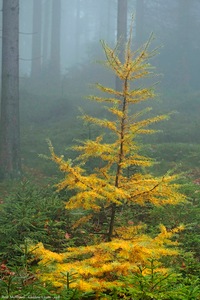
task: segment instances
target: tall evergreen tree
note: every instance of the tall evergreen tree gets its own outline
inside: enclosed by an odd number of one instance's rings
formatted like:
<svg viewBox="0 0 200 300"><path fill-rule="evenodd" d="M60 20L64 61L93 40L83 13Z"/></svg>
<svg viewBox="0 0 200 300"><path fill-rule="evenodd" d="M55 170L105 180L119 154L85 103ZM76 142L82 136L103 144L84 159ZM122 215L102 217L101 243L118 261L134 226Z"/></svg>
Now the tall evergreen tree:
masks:
<svg viewBox="0 0 200 300"><path fill-rule="evenodd" d="M1 177L4 178L13 178L19 176L21 172L20 143L20 135L19 112L19 0L3 0L3 28L2 51L2 79L1 102L1 117L0 126L1 130L0 141L0 155Z"/></svg>

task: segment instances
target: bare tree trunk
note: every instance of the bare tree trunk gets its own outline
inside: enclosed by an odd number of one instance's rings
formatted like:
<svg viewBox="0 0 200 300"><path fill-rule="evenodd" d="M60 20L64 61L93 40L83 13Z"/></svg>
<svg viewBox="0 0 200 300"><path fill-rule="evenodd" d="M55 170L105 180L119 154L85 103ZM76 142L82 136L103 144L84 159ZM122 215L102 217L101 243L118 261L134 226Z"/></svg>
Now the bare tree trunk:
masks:
<svg viewBox="0 0 200 300"><path fill-rule="evenodd" d="M0 127L1 131L0 140L0 166L1 178L15 178L19 176L21 172L20 143L20 135L19 112L19 0L3 0L3 18L2 63L2 80L1 103L1 114Z"/></svg>
<svg viewBox="0 0 200 300"><path fill-rule="evenodd" d="M34 0L33 3L33 29L32 48L32 58L31 75L34 80L39 78L41 74L41 39L42 19L42 4L41 0Z"/></svg>

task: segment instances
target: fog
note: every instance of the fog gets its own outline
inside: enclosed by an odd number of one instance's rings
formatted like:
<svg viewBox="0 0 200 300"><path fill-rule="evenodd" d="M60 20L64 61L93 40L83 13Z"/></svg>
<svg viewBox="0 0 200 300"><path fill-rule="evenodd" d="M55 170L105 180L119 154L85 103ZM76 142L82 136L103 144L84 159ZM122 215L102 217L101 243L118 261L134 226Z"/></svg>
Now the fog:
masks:
<svg viewBox="0 0 200 300"><path fill-rule="evenodd" d="M199 10L200 4L198 0L186 1L181 0L173 1L155 0L153 1L144 1L143 16L143 36L141 40L145 41L151 32L154 32L156 39L156 44L163 46L159 60L161 71L165 72L165 77L167 78L165 71L171 69L172 74L175 69L178 77L178 70L183 54L187 53L185 64L190 62L190 71L192 75L198 68L197 56L200 42L198 33L199 23ZM65 74L69 67L76 65L91 62L91 56L95 57L99 47L99 40L102 39L109 43L116 42L116 31L117 1L113 0L78 0L74 1L62 0L56 0L57 4L61 1L60 24L60 52L60 64L62 74ZM39 13L36 14L37 22L39 32L35 32L33 25L33 0L20 0L20 63L21 75L25 74L29 76L31 72L32 59L37 61L37 57L32 57L32 44L37 39L36 36L40 34L41 42L40 53L42 67L50 60L50 56L52 23L52 0L46 0L34 1L34 5L38 5L41 10L41 20L39 20ZM130 20L132 14L136 14L136 1L130 0L128 11Z"/></svg>
<svg viewBox="0 0 200 300"><path fill-rule="evenodd" d="M56 54L59 59L60 71L63 76L69 73L72 68L80 68L87 64L92 64L96 58L98 60L101 51L99 41L101 38L110 44L116 43L116 35L117 1L113 0L77 0L73 1L63 0L56 0L57 6L60 2L60 11L57 12L59 24L53 23L52 16L57 13L52 14L53 5L53 1L49 0L20 0L20 70L21 76L26 76L30 77L34 64L38 64L38 68L43 72L51 62L52 47L57 48L58 45L51 45L52 39L53 31L59 29L60 33L59 39L60 45L59 53ZM200 64L198 57L200 42L198 31L200 21L199 14L200 2L197 0L180 0L174 1L155 0L153 1L144 1L143 14L139 25L142 27L142 32L139 27L133 29L140 31L141 35L140 42L144 43L152 31L155 35L155 45L161 46L160 53L155 59L153 63L164 76L161 84L170 86L170 89L178 88L182 88L183 80L187 81L188 88L193 88L198 89L198 81L197 76ZM129 25L132 14L137 15L136 8L136 1L128 0L128 15ZM34 57L33 46L37 49L39 56ZM34 17L33 11L33 1L35 6L36 11L40 9ZM34 18L36 18L36 28L34 28ZM40 45L32 45L38 41Z"/></svg>
<svg viewBox="0 0 200 300"><path fill-rule="evenodd" d="M115 78L96 61L104 59L100 39L113 46L117 43L117 0L20 0L19 62L20 66L20 98L22 142L22 150L30 154L30 144L34 155L43 151L41 144L45 144L45 137L50 137L63 146L72 141L76 134L80 136L80 125L75 118L79 113L78 106L91 110L91 106L85 103L84 97L96 91L91 91L90 85L96 82L112 85ZM200 0L128 0L128 31L129 33L132 16L134 15L133 36L132 46L134 50L147 41L152 31L155 37L152 44L152 49L158 47L158 53L150 62L156 69L157 77L153 77L152 81L158 82L156 89L159 96L154 104L155 114L160 113L174 111L176 112L168 125L161 125L163 132L153 141L160 142L174 142L193 143L200 142L199 133L199 113L200 105L199 78L200 62L199 58L200 46ZM71 132L70 126L77 128L77 132ZM94 106L93 113L98 113Z"/></svg>
<svg viewBox="0 0 200 300"><path fill-rule="evenodd" d="M110 39L107 27L110 27L109 31L115 35L116 28L116 1L75 1L61 0L55 1L61 5L59 22L61 23L56 25L60 28L60 61L61 73L65 74L70 67L78 64L87 62L91 48L99 43L99 39L113 40L114 36ZM33 25L33 0L20 0L20 24L21 32L20 36L21 68L21 73L24 74L30 75L31 71L31 59L37 59L32 56L32 45L37 35L41 35L41 45L40 49L41 53L41 61L44 66L51 59L51 52L52 20L53 1L49 0L41 0L34 4L41 8L41 20L38 19L38 13L36 14L37 24L40 22L40 32L35 32ZM111 24L103 22L107 18L111 18L105 22L111 22ZM24 58L29 58L29 61L23 61ZM111 6L113 6L114 11L111 12ZM102 18L103 15L104 20Z"/></svg>

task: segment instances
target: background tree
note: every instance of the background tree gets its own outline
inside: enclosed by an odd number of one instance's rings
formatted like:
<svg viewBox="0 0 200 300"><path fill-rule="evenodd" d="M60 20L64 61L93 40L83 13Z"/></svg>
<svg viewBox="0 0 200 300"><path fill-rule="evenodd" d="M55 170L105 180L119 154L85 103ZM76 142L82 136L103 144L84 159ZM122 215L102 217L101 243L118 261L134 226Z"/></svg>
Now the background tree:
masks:
<svg viewBox="0 0 200 300"><path fill-rule="evenodd" d="M0 155L1 177L8 178L18 177L21 172L20 141L19 107L19 0L3 0L3 24L2 57L2 80L1 103L1 121L0 126L1 130L0 141Z"/></svg>

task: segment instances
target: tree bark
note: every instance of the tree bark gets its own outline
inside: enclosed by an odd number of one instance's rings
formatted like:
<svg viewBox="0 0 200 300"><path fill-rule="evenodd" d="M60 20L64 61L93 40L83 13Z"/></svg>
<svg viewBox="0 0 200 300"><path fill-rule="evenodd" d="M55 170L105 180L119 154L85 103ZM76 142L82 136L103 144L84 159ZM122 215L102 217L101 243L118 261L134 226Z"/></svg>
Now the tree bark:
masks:
<svg viewBox="0 0 200 300"><path fill-rule="evenodd" d="M21 172L20 142L20 134L19 111L19 0L3 0L3 21L2 44L2 79L1 102L1 114L0 127L1 131L0 138L0 172L1 178L15 178L19 176Z"/></svg>

